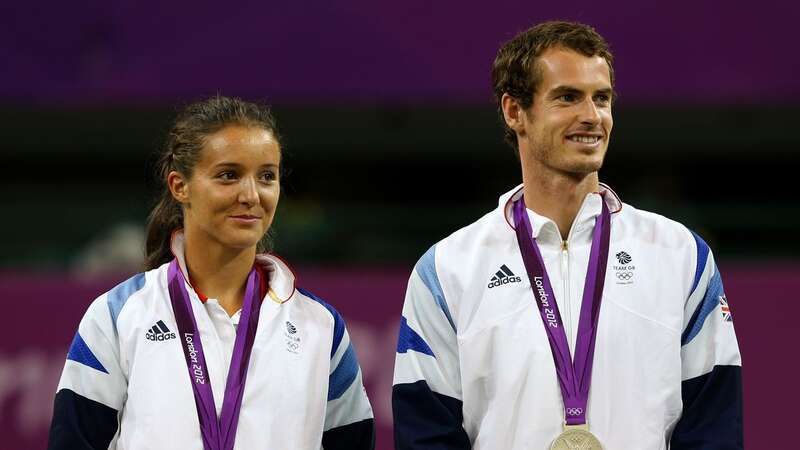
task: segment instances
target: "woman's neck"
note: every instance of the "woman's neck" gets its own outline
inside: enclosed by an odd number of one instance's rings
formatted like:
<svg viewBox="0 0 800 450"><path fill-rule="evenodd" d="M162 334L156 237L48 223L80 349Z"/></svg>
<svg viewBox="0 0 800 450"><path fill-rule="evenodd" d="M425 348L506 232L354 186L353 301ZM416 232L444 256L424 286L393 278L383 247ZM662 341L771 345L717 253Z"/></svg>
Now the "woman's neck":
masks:
<svg viewBox="0 0 800 450"><path fill-rule="evenodd" d="M197 231L184 230L185 240L185 255L186 267L193 286L209 298L216 298L225 311L231 316L242 307L247 279L254 263L256 251L255 247L242 249L233 249L222 245L218 242L204 238L202 231Z"/></svg>

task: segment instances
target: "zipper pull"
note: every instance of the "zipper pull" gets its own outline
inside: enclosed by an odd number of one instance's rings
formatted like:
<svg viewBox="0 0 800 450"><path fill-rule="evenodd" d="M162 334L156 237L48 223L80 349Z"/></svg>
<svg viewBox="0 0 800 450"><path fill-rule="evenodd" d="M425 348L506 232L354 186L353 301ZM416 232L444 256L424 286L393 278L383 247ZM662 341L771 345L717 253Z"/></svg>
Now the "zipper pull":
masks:
<svg viewBox="0 0 800 450"><path fill-rule="evenodd" d="M564 240L563 240L561 246L562 251L564 251L564 252L568 251L568 241Z"/></svg>

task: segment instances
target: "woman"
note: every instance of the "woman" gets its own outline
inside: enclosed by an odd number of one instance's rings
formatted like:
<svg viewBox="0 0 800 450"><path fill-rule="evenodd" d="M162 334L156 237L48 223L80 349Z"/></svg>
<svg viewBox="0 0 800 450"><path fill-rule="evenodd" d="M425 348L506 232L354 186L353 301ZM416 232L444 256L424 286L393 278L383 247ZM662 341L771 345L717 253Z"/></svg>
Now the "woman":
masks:
<svg viewBox="0 0 800 450"><path fill-rule="evenodd" d="M372 412L362 384L360 370L341 316L330 306L309 292L295 287L295 276L281 259L264 253L280 193L281 146L273 119L267 107L219 96L190 105L177 117L160 159L158 175L164 184L162 196L150 215L147 233L147 271L130 278L94 301L82 320L69 351L56 396L49 449L320 449L371 449L375 445Z"/></svg>

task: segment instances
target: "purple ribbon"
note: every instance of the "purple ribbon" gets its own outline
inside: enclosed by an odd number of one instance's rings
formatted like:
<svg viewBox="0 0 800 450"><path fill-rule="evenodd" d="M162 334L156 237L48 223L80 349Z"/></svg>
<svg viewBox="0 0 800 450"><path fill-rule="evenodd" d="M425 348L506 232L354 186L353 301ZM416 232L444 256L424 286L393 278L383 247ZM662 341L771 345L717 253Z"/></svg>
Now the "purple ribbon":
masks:
<svg viewBox="0 0 800 450"><path fill-rule="evenodd" d="M540 251L532 235L532 228L523 198L513 203L513 210L518 243L535 298L545 326L558 377L564 403L566 425L578 425L586 423L586 411L591 381L593 358L610 242L610 213L604 198L601 199L602 211L599 219L595 223L588 267L584 288L573 364L562 320Z"/></svg>
<svg viewBox="0 0 800 450"><path fill-rule="evenodd" d="M260 313L260 274L254 267L248 276L243 306L229 369L220 417L217 418L213 393L201 341L185 279L176 259L170 263L168 270L169 293L192 386L204 446L204 450L233 450L251 351L254 341Z"/></svg>

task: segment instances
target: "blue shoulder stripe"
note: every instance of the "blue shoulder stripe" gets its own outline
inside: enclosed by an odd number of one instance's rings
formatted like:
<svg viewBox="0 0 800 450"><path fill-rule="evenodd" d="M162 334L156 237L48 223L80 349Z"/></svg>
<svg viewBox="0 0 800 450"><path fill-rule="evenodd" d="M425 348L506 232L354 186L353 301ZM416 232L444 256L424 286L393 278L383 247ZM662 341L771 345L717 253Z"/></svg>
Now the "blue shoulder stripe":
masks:
<svg viewBox="0 0 800 450"><path fill-rule="evenodd" d="M102 364L96 357L79 333L76 333L68 352L67 359L74 361L92 368L104 373L108 373L107 369Z"/></svg>
<svg viewBox="0 0 800 450"><path fill-rule="evenodd" d="M145 273L140 273L119 284L108 292L107 297L107 302L111 317L114 329L117 330L117 320L121 310L131 295L143 288L145 284Z"/></svg>
<svg viewBox="0 0 800 450"><path fill-rule="evenodd" d="M329 377L329 383L327 399L329 401L340 398L351 385L356 378L359 370L359 366L353 345L349 343L337 366ZM319 303L326 308L333 317L334 321L334 325L332 346L330 354L331 360L337 351L343 338L345 331L345 324L343 319L336 309L314 294L304 289L297 287L299 292Z"/></svg>
<svg viewBox="0 0 800 450"><path fill-rule="evenodd" d="M330 356L332 359L339 346L344 335L345 327L344 320L337 310L317 296L309 291L298 287L297 290L304 295L316 301L326 308L333 317L334 321L333 340Z"/></svg>
<svg viewBox="0 0 800 450"><path fill-rule="evenodd" d="M436 246L434 245L421 257L416 267L416 271L433 296L436 302L445 315L453 330L457 330L455 326L447 305L440 282L439 281L435 266L435 252Z"/></svg>
<svg viewBox="0 0 800 450"><path fill-rule="evenodd" d="M359 368L354 348L351 343L345 351L337 367L331 374L329 378L329 384L327 400L330 401L340 398L353 382L357 376Z"/></svg>
<svg viewBox="0 0 800 450"><path fill-rule="evenodd" d="M405 353L410 350L436 357L430 347L418 333L417 333L408 325L406 317L401 316L401 321L397 349L397 353Z"/></svg>
<svg viewBox="0 0 800 450"><path fill-rule="evenodd" d="M694 292L698 284L706 265L710 251L709 247L703 239L697 234L691 231L696 243L697 253L697 258L694 281L689 294L690 295Z"/></svg>
<svg viewBox="0 0 800 450"><path fill-rule="evenodd" d="M682 346L688 344L701 330L706 319L712 311L716 308L719 303L719 299L723 294L723 288L721 276L717 269L710 281L703 299L698 305L683 333L681 341Z"/></svg>

